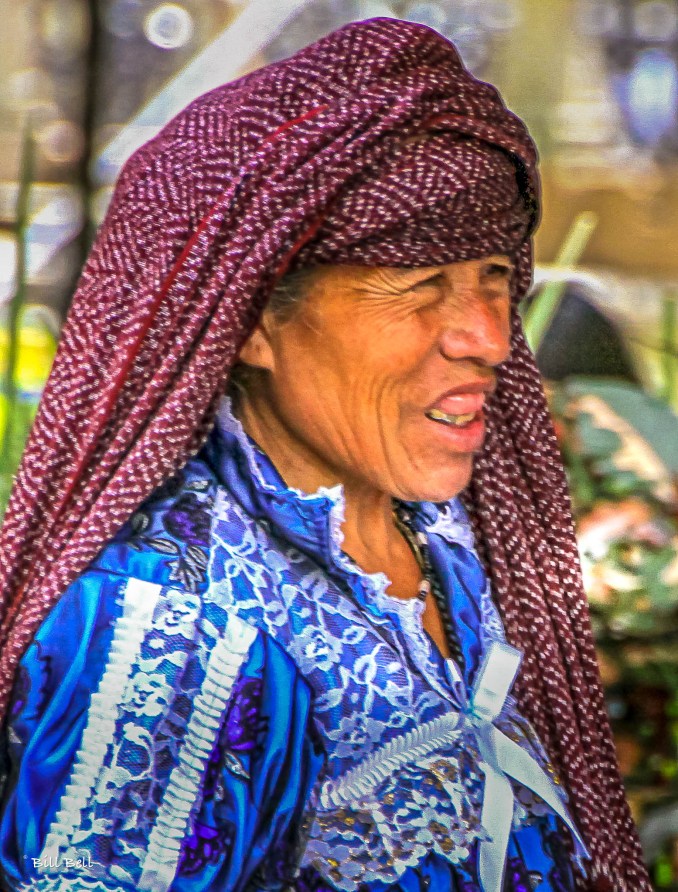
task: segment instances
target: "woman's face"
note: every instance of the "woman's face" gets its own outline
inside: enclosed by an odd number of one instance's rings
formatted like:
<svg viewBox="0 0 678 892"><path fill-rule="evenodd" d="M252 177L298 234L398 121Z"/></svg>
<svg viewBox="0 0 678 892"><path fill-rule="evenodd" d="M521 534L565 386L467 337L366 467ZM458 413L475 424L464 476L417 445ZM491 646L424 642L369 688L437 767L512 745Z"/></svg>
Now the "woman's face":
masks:
<svg viewBox="0 0 678 892"><path fill-rule="evenodd" d="M401 499L442 501L453 497L469 482L474 454L480 449L485 432L483 404L495 385L495 367L508 357L510 348L510 290L513 265L506 256L497 256L416 270L396 268L322 267L312 276L310 289L291 317L282 322L269 310L241 353L241 361L267 369L262 397L274 421L277 450L293 455L295 468L306 464L315 471L311 479L365 486Z"/></svg>

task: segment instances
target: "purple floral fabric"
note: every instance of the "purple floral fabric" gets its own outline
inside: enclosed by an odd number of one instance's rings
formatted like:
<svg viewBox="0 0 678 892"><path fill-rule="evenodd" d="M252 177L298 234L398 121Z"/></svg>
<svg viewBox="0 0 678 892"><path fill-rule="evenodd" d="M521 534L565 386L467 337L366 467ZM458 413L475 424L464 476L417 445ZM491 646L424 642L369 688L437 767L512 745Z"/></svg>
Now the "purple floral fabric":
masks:
<svg viewBox="0 0 678 892"><path fill-rule="evenodd" d="M218 822L214 816L215 800L219 793L220 780L224 769L241 778L249 780L249 766L243 757L252 755L257 747L257 742L266 731L267 723L260 713L262 686L261 679L241 676L235 685L219 738L213 749L208 765L204 783L203 810L208 817L194 821L193 834L184 842L178 871L180 875L190 875L198 873L208 866L217 864L227 852L234 835L232 827L228 825L216 826ZM212 816L214 827L208 820Z"/></svg>

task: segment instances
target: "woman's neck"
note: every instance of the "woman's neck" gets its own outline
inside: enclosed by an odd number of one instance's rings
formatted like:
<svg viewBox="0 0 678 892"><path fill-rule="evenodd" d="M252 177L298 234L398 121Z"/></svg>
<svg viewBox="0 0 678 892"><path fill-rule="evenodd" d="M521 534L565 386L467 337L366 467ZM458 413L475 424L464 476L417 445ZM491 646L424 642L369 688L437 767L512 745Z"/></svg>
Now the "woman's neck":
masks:
<svg viewBox="0 0 678 892"><path fill-rule="evenodd" d="M306 493L316 492L321 486L329 488L341 484L343 488L345 504L345 519L342 527L343 541L342 548L366 573L385 572L393 582L391 593L407 597L416 594L419 570L408 545L394 524L392 496L375 488L363 479L358 480L326 465L303 444L298 442L270 409L266 401L248 396L240 401L236 412L245 430L266 453L288 486Z"/></svg>

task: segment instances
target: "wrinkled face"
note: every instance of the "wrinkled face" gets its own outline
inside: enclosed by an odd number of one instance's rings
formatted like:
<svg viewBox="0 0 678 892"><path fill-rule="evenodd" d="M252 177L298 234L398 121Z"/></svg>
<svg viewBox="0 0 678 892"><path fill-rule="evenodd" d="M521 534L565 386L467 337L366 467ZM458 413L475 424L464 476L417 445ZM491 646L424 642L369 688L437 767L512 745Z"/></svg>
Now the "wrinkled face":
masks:
<svg viewBox="0 0 678 892"><path fill-rule="evenodd" d="M473 456L481 447L485 430L482 406L495 384L495 367L508 357L510 348L510 290L513 267L507 256L497 256L414 270L397 268L321 267L314 275L309 291L287 321L276 320L270 310L240 358L267 369L265 395L288 447L296 453L297 463L307 461L326 471L328 480L367 486L401 499L441 501L453 497L469 482Z"/></svg>

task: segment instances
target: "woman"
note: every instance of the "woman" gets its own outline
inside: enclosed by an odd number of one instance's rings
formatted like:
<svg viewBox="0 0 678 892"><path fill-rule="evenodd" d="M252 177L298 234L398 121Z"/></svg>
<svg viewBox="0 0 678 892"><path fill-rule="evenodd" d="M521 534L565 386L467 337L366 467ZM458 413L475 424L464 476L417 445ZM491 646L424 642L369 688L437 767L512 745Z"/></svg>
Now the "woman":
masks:
<svg viewBox="0 0 678 892"><path fill-rule="evenodd" d="M528 287L537 189L534 148L521 122L506 110L494 89L465 72L452 45L429 29L389 19L351 25L288 59L198 99L127 164L79 287L3 529L3 703L10 706L1 860L8 889L384 889L489 890L650 889L615 765L578 572L564 479L533 359L524 343L515 304ZM511 644L491 599L486 571ZM463 491L474 527L456 497Z"/></svg>

